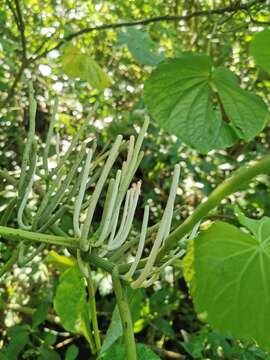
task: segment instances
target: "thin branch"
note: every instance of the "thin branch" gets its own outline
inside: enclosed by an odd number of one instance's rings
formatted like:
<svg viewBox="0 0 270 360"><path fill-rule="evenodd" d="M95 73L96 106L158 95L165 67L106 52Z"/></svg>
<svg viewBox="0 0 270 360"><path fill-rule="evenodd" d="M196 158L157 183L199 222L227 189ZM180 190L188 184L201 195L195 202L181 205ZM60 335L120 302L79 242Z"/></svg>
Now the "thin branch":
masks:
<svg viewBox="0 0 270 360"><path fill-rule="evenodd" d="M22 64L27 58L26 47L25 28L24 22L23 19L19 2L19 0L15 0L15 5L17 13L17 17L18 21L17 24L21 39L22 49Z"/></svg>
<svg viewBox="0 0 270 360"><path fill-rule="evenodd" d="M210 10L206 10L196 11L192 13L185 15L167 15L149 18L150 19L137 20L129 22L124 22L105 24L99 26L89 27L82 29L67 36L62 39L54 46L45 50L35 57L35 55L45 46L46 42L50 40L50 37L43 42L29 59L25 59L24 63L22 63L20 68L13 82L6 98L1 105L3 107L7 105L14 94L17 85L25 68L29 65L46 56L51 52L60 48L67 42L73 39L82 35L96 31L99 31L111 29L115 29L123 27L131 27L139 25L147 25L158 22L164 21L168 22L183 21L187 21L193 18L204 16L216 15L220 14L229 13L234 13L240 11L247 11L255 5L260 4L266 3L267 0L253 0L246 4L242 4L237 6L229 6ZM15 14L15 20L18 27L18 19ZM10 2L7 0L9 6L12 12L12 6L10 7ZM24 32L20 35L24 34Z"/></svg>
<svg viewBox="0 0 270 360"><path fill-rule="evenodd" d="M15 22L19 30L19 20L16 13L15 9L14 9L10 0L6 0L7 4L9 8L12 13L13 16L15 20Z"/></svg>
<svg viewBox="0 0 270 360"><path fill-rule="evenodd" d="M25 27L23 19L19 2L19 0L15 0L15 9L14 9L10 0L6 0L8 6L12 13L21 38L22 54L22 59L20 67L8 92L7 96L1 105L1 107L5 107L13 96L18 83L20 80L23 73L24 69L26 69L30 63L30 62L27 58L26 42L25 31Z"/></svg>
<svg viewBox="0 0 270 360"><path fill-rule="evenodd" d="M49 53L54 50L56 50L63 46L65 43L71 40L84 34L90 33L94 31L98 31L111 29L115 29L123 27L131 27L139 25L146 25L158 22L164 21L169 22L174 21L187 21L194 17L215 15L227 13L233 13L236 11L246 11L250 9L254 5L261 3L264 3L268 0L254 0L246 4L242 4L238 6L230 6L209 10L202 10L198 11L185 15L167 15L149 18L150 19L137 20L129 22L121 22L117 23L105 24L99 26L89 27L82 29L67 36L62 39L54 46L50 48L45 50L40 54L32 59L35 61L46 56Z"/></svg>

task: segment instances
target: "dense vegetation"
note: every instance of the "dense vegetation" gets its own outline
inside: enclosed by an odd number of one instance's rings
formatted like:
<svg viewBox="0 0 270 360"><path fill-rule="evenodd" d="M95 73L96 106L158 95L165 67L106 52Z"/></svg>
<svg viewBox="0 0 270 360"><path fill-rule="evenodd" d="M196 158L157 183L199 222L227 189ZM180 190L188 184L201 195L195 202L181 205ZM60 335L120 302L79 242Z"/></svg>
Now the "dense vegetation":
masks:
<svg viewBox="0 0 270 360"><path fill-rule="evenodd" d="M0 281L0 359L123 359L270 359L270 251L270 197L269 112L270 94L270 5L267 0L243 1L152 1L76 1L3 0L0 5Z"/></svg>

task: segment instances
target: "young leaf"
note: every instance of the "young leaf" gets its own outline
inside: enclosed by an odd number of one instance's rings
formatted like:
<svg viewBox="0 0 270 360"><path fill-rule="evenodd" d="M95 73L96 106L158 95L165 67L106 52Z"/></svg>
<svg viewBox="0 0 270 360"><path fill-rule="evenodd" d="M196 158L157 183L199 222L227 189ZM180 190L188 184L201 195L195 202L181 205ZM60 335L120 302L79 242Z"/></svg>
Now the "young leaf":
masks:
<svg viewBox="0 0 270 360"><path fill-rule="evenodd" d="M266 71L270 73L270 46L269 48L270 40L270 29L264 29L264 30L256 34L253 39L250 45L250 52L253 57L254 57L256 64L260 66Z"/></svg>
<svg viewBox="0 0 270 360"><path fill-rule="evenodd" d="M82 53L80 49L76 47L72 46L68 46L65 51L62 57L62 67L64 71L69 77L74 78L78 78L87 81L92 86L96 88L101 91L110 85L110 80L108 76L100 67L97 63L86 54Z"/></svg>
<svg viewBox="0 0 270 360"><path fill-rule="evenodd" d="M269 232L263 233L259 240L231 225L221 222L216 222L207 229L199 234L195 241L194 264L194 275L191 289L196 309L214 328L221 332L240 338L249 339L253 338L263 347L270 349L270 276L270 249L269 245L270 239Z"/></svg>
<svg viewBox="0 0 270 360"><path fill-rule="evenodd" d="M65 360L73 360L77 359L78 353L79 355L79 351L78 347L73 344L71 345L70 345L66 351L65 356Z"/></svg>
<svg viewBox="0 0 270 360"><path fill-rule="evenodd" d="M101 353L103 353L107 351L123 334L123 330L120 316L119 311L117 307L115 307L109 327L107 330L106 335L102 344Z"/></svg>
<svg viewBox="0 0 270 360"><path fill-rule="evenodd" d="M57 314L60 317L61 323L66 330L76 333L79 333L85 336L87 340L89 339L88 334L89 325L89 321L88 308L86 298L86 292L84 280L78 267L74 266L62 274L60 278L60 282L57 288L56 293L54 300L54 307Z"/></svg>
<svg viewBox="0 0 270 360"><path fill-rule="evenodd" d="M10 339L8 346L1 350L0 351L0 359L7 360L17 360L19 357L19 355L22 351L28 342L29 340L29 327L25 325L19 325L13 327L8 330L8 335Z"/></svg>
<svg viewBox="0 0 270 360"><path fill-rule="evenodd" d="M228 70L222 68L212 71L212 65L209 57L205 55L198 55L186 54L178 59L172 59L162 62L152 74L145 84L144 98L149 112L163 128L179 137L182 141L195 148L202 153L206 153L212 149L221 149L231 146L241 138L249 140L259 133L265 126L268 114L268 109L262 100L254 94L250 94L240 88L233 74Z"/></svg>
<svg viewBox="0 0 270 360"><path fill-rule="evenodd" d="M66 257L68 256L58 254L56 251L52 250L51 250L47 256L46 255L45 262L47 264L51 264L57 269L61 272L63 272L71 267L75 265L75 260L70 257Z"/></svg>
<svg viewBox="0 0 270 360"><path fill-rule="evenodd" d="M36 327L42 323L46 318L49 310L50 304L46 302L41 302L35 311L32 317L32 324L33 328Z"/></svg>
<svg viewBox="0 0 270 360"><path fill-rule="evenodd" d="M117 306L116 306L113 312L112 319L103 342L102 345L101 353L106 352L123 334L123 330L120 315ZM129 289L127 295L132 316L134 322L139 318L143 297L143 293L142 289L137 289L135 290Z"/></svg>
<svg viewBox="0 0 270 360"><path fill-rule="evenodd" d="M143 65L152 65L152 66L156 65L164 59L164 56L157 51L157 45L153 42L148 33L137 29L131 28L127 28L118 33L118 42L127 46L130 52L133 56L137 62Z"/></svg>

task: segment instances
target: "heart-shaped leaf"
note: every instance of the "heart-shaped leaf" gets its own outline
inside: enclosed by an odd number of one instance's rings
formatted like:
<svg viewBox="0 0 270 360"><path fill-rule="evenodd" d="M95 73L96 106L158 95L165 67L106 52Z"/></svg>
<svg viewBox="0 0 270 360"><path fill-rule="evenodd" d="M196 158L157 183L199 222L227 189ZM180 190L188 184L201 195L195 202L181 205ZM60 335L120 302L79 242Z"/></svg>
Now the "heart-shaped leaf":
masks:
<svg viewBox="0 0 270 360"><path fill-rule="evenodd" d="M212 149L221 149L231 146L240 139L250 140L264 128L267 120L268 110L261 98L240 88L234 75L228 70L224 68L213 70L210 58L205 55L198 55L186 54L178 59L170 59L159 64L145 84L144 98L148 109L153 118L166 130L176 135L187 144L195 148L200 152L205 153Z"/></svg>
<svg viewBox="0 0 270 360"><path fill-rule="evenodd" d="M240 338L249 339L254 339L263 347L270 350L270 247L269 220L258 220L260 237L258 238L243 232L234 226L221 222L216 222L207 229L199 234L194 243L194 274L191 289L196 309L218 331ZM257 231L252 224L248 227L257 235Z"/></svg>

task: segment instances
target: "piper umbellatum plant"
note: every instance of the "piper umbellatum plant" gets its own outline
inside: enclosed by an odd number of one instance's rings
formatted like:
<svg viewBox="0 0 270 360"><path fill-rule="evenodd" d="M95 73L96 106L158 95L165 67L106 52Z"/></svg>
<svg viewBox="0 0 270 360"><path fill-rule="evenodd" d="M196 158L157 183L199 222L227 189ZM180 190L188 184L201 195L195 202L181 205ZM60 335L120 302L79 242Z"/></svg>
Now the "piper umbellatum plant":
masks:
<svg viewBox="0 0 270 360"><path fill-rule="evenodd" d="M88 340L92 353L99 353L102 346L98 324L95 299L95 286L92 275L92 269L100 269L111 274L116 301L122 324L127 360L137 360L137 354L132 319L126 294L127 287L135 288L151 286L158 278L164 269L186 254L187 244L195 241L195 257L192 261L196 271L196 261L201 262L200 258L196 260L196 241L200 236L208 238L206 234L196 237L201 220L227 196L237 191L244 181L248 184L251 178L270 171L270 155L237 171L212 192L207 200L198 206L190 217L172 230L172 221L175 215L174 206L180 175L180 165L175 166L167 202L160 222L149 228L148 224L150 208L146 205L142 216L140 234L135 238L130 236L139 198L143 185L141 181L133 183L134 176L143 157L142 144L150 121L146 118L136 138L132 134L127 142L119 134L109 150L96 155L96 143L94 139L80 143L80 138L87 132L88 120L84 123L73 138L65 152L57 155L57 162L54 167L50 167L49 150L54 133L58 103L56 98L45 145L41 147L35 134L36 103L31 82L29 88L29 129L22 160L20 178L16 183L17 197L10 202L2 216L0 229L1 241L17 241L18 245L10 259L2 267L0 271L1 277L16 263L20 266L24 266L38 254L52 245L60 246L67 249L76 260L87 285L89 296L90 321L88 335ZM73 221L73 234L66 234L59 226L59 222L66 212L72 213ZM100 205L100 196L106 194L99 226L94 226L93 221L95 212ZM200 289L200 284L191 283L191 294L195 293L195 304L200 311L209 309L200 300L196 300L196 293L193 288ZM14 207L17 213L17 228L7 226ZM34 194L37 206L35 212L28 206L30 195ZM116 162L120 153L126 153L126 159L117 170ZM126 260L135 246L136 251L132 263ZM150 254L144 258L146 242ZM236 332L236 336L242 336L241 332Z"/></svg>

